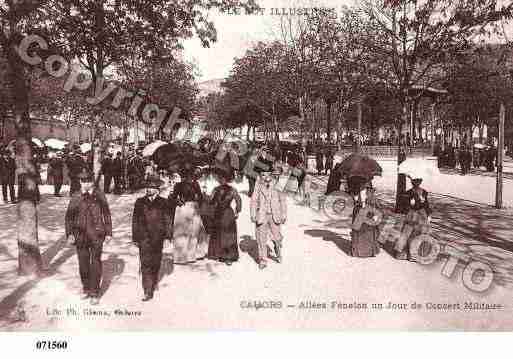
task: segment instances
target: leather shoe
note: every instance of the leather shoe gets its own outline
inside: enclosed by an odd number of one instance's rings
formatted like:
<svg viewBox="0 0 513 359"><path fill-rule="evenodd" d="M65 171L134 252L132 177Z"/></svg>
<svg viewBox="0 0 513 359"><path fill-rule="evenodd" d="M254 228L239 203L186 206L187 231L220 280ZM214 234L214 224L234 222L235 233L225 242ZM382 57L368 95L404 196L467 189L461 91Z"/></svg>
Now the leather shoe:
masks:
<svg viewBox="0 0 513 359"><path fill-rule="evenodd" d="M153 297L153 295L147 294L145 294L145 295L142 299L143 302L150 301Z"/></svg>

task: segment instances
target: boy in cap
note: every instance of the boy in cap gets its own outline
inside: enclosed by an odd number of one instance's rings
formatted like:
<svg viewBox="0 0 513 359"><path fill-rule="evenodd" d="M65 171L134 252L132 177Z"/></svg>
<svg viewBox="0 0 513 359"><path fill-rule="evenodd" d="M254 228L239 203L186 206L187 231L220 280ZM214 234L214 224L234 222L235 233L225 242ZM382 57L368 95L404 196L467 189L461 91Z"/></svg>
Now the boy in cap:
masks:
<svg viewBox="0 0 513 359"><path fill-rule="evenodd" d="M112 237L112 226L110 209L104 194L99 190L97 186L93 181L93 175L84 169L78 176L81 183L81 191L74 194L70 201L65 218L66 235L70 243L76 246L79 264L79 270L83 288L83 299L91 298L91 304L95 305L99 304L100 291L100 285L102 273L102 263L101 258L104 241L110 241Z"/></svg>

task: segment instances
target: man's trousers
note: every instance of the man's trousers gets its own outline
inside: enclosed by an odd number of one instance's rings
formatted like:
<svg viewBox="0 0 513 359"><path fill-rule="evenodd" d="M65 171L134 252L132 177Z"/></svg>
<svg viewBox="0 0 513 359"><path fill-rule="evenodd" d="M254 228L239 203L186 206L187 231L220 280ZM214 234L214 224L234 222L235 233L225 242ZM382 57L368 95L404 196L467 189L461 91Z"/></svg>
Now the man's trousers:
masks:
<svg viewBox="0 0 513 359"><path fill-rule="evenodd" d="M268 256L267 242L270 237L273 242L276 249L281 253L282 242L283 238L280 229L280 224L276 224L273 219L272 214L267 214L265 223L259 224L256 225L256 238L258 245L258 252L259 262L265 262Z"/></svg>
<svg viewBox="0 0 513 359"><path fill-rule="evenodd" d="M140 260L142 280L142 284L145 295L150 295L151 297L159 281L159 275L163 253L163 242L153 243L144 241L139 245Z"/></svg>
<svg viewBox="0 0 513 359"><path fill-rule="evenodd" d="M77 252L79 263L79 270L84 292L90 293L91 296L95 297L99 297L100 293L100 285L102 274L102 263L101 259L103 244L103 240L92 240L86 239L86 240L77 240Z"/></svg>

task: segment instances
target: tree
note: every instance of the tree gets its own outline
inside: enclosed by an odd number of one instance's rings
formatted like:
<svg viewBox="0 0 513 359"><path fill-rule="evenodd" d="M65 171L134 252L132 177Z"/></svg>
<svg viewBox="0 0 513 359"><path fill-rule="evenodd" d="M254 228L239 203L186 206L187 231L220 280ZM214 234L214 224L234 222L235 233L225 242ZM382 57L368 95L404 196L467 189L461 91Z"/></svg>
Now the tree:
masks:
<svg viewBox="0 0 513 359"><path fill-rule="evenodd" d="M364 3L363 9L369 18L378 25L387 42L375 44L370 43L371 49L389 61L383 80L402 106L402 117L398 125L400 134L403 123L408 123L408 114L410 106L419 98L423 96L423 91L412 91L416 89L426 89L443 79L443 64L450 60L454 55L466 50L477 37L493 32L498 33L501 19L512 18L513 4L498 5L496 0L485 0L481 1L469 0L448 1L442 0L399 0L382 2L369 0ZM397 203L401 193L405 190L405 182L398 180Z"/></svg>
<svg viewBox="0 0 513 359"><path fill-rule="evenodd" d="M89 71L94 82L93 92L97 95L106 68L122 59L128 47L139 48L144 54L149 53L158 54L160 49L176 45L179 39L190 37L196 34L205 46L217 39L214 25L206 19L205 12L213 8L227 10L236 7L245 7L251 10L256 7L253 0L245 2L222 0L185 0L178 3L172 0L159 0L150 2L141 0L59 0L8 0L0 4L0 44L9 66L11 89L9 94L11 99L10 104L13 109L17 134L16 156L17 168L22 184L19 199L18 219L19 267L20 274L28 274L36 272L42 265L37 236L37 214L35 202L36 170L33 163L30 143L31 135L29 112L30 108L29 97L30 84L27 75L28 67L20 58L17 48L25 34L34 33L41 35L51 44L58 45L60 55L63 51L70 60L74 58L82 63Z"/></svg>
<svg viewBox="0 0 513 359"><path fill-rule="evenodd" d="M261 42L252 47L241 59L236 59L230 75L222 85L225 89L227 110L233 114L240 113L241 118L245 119L244 123L251 127L264 124L267 134L274 133L274 140L278 139L281 121L292 115L297 115L299 106L297 97L292 88L290 60L284 45L278 42L266 43ZM258 114L256 119L254 113Z"/></svg>
<svg viewBox="0 0 513 359"><path fill-rule="evenodd" d="M31 19L37 9L44 5L47 1L43 0L25 1L9 1L0 6L0 21L2 25L0 33L0 44L3 54L7 60L9 77L8 81L10 85L8 97L10 106L14 115L16 131L16 167L19 179L17 233L19 266L18 271L20 275L27 275L35 273L41 269L42 265L41 254L39 248L37 230L36 187L37 176L36 169L32 160L31 137L31 127L29 113L29 82L25 65L18 55L17 47L25 32L31 28Z"/></svg>
<svg viewBox="0 0 513 359"><path fill-rule="evenodd" d="M331 108L335 103L339 102L339 115L343 117L343 112L348 110L351 104L356 103L359 107L363 102L367 93L379 83L381 66L381 59L366 45L371 42L375 43L380 41L379 31L373 22L363 16L355 9L344 7L339 18L315 14L308 18L308 33L310 52L311 56L317 60L312 63L311 71L315 79L311 91L314 98L319 97L323 99L327 106L327 121L326 126L328 138L330 138L332 129Z"/></svg>

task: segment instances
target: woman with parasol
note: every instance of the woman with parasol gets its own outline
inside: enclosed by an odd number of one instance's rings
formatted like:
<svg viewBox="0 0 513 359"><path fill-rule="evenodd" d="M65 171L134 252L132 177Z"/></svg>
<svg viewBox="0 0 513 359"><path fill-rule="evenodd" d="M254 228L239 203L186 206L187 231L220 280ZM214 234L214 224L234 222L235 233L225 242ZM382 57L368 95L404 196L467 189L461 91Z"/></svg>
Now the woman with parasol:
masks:
<svg viewBox="0 0 513 359"><path fill-rule="evenodd" d="M351 252L353 257L375 257L379 252L379 246L378 242L379 232L378 226L379 220L378 212L376 206L375 190L372 184L372 178L367 178L359 176L353 176L348 178L348 192L353 196L354 206L352 218L351 241Z"/></svg>
<svg viewBox="0 0 513 359"><path fill-rule="evenodd" d="M378 241L379 233L378 224L380 223L381 213L377 209L376 202L375 191L372 185L372 180L374 176L380 176L382 172L381 168L375 160L367 156L360 154L351 154L342 161L338 167L341 177L346 177L348 193L353 196L354 204L351 231L351 248L352 256L357 257L375 257L379 252L379 246Z"/></svg>
<svg viewBox="0 0 513 359"><path fill-rule="evenodd" d="M213 191L212 200L215 216L213 227L212 236L209 243L208 256L211 259L218 260L230 265L239 259L237 228L236 220L242 208L242 202L237 190L228 184L234 177L233 169L217 167L214 172L220 184ZM232 204L235 200L236 206L235 212L233 209Z"/></svg>

